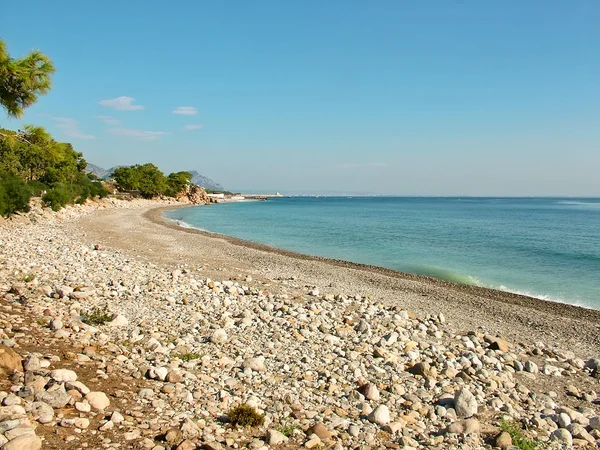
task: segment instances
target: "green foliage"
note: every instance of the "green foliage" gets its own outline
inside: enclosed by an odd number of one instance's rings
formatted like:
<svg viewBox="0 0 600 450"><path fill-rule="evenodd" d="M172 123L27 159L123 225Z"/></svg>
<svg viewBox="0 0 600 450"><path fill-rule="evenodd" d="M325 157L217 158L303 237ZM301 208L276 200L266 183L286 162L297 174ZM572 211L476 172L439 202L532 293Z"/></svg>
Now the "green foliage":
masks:
<svg viewBox="0 0 600 450"><path fill-rule="evenodd" d="M52 189L42 196L42 200L45 205L51 207L53 211L57 211L71 202L72 202L75 197L74 189L70 186L61 183L57 183Z"/></svg>
<svg viewBox="0 0 600 450"><path fill-rule="evenodd" d="M517 423L513 422L502 421L500 425L501 430L507 432L511 436L513 445L517 447L522 450L535 450L540 446L540 442L535 441L530 439L526 437L521 429Z"/></svg>
<svg viewBox="0 0 600 450"><path fill-rule="evenodd" d="M0 172L0 215L5 216L19 212L25 212L29 211L29 202L32 195L31 190L24 181L9 173Z"/></svg>
<svg viewBox="0 0 600 450"><path fill-rule="evenodd" d="M136 165L116 168L110 176L117 184L120 191L138 191L143 198L152 198L156 196L163 195L173 197L185 190L191 182L192 175L188 172L180 172L172 173L167 177L154 164L148 163L141 165Z"/></svg>
<svg viewBox="0 0 600 450"><path fill-rule="evenodd" d="M170 197L176 197L179 193L184 192L191 183L192 175L191 173L183 171L169 174L166 181L167 183L167 188L164 194Z"/></svg>
<svg viewBox="0 0 600 450"><path fill-rule="evenodd" d="M284 423L277 425L276 430L282 434L287 437L291 437L294 434L295 430L300 430L301 428L300 426L291 424Z"/></svg>
<svg viewBox="0 0 600 450"><path fill-rule="evenodd" d="M23 115L25 109L35 103L40 95L45 94L51 89L51 75L56 71L50 59L39 51L33 51L23 58L15 59L9 55L4 41L0 40L0 103L6 110L9 116L19 118Z"/></svg>
<svg viewBox="0 0 600 450"><path fill-rule="evenodd" d="M102 325L112 320L113 316L108 310L107 306L102 307L95 307L88 311L81 313L81 321L86 324L94 326Z"/></svg>
<svg viewBox="0 0 600 450"><path fill-rule="evenodd" d="M191 353L185 353L176 355L176 357L185 362L191 361L194 360L202 358L202 354L193 352Z"/></svg>
<svg viewBox="0 0 600 450"><path fill-rule="evenodd" d="M227 414L227 416L231 424L235 426L248 426L252 427L256 426L260 426L264 424L264 416L260 414L252 407L246 404L243 404L230 410Z"/></svg>

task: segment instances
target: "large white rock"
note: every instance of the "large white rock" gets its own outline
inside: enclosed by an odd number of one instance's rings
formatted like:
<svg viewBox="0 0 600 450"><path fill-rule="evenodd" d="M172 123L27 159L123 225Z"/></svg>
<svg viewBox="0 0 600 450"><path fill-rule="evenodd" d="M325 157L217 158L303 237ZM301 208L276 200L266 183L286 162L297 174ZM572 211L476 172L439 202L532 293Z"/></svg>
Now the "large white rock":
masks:
<svg viewBox="0 0 600 450"><path fill-rule="evenodd" d="M478 407L477 402L473 394L466 388L462 388L455 394L454 401L454 406L456 413L458 417L465 418L470 417L477 413Z"/></svg>
<svg viewBox="0 0 600 450"><path fill-rule="evenodd" d="M3 450L38 450L42 448L42 442L40 438L34 434L26 434L19 436L8 442L3 446Z"/></svg>
<svg viewBox="0 0 600 450"><path fill-rule="evenodd" d="M372 422L382 426L388 424L390 421L390 415L388 407L385 405L379 405L368 415L368 420Z"/></svg>
<svg viewBox="0 0 600 450"><path fill-rule="evenodd" d="M92 407L98 410L104 410L110 405L110 401L106 394L98 391L99 392L91 392L84 397Z"/></svg>
<svg viewBox="0 0 600 450"><path fill-rule="evenodd" d="M74 371L66 369L58 369L51 371L50 375L53 380L60 382L73 382L77 380L77 375Z"/></svg>

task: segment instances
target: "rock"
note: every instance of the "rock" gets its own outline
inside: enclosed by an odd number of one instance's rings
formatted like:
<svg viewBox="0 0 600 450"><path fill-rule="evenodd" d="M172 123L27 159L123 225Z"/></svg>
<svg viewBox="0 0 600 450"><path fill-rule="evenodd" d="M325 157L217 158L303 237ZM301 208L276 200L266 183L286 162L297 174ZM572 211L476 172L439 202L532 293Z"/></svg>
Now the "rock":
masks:
<svg viewBox="0 0 600 450"><path fill-rule="evenodd" d="M33 402L31 407L31 411L32 417L40 423L45 424L50 423L54 418L54 410L51 406L46 403L37 401L39 402Z"/></svg>
<svg viewBox="0 0 600 450"><path fill-rule="evenodd" d="M454 401L454 408L458 417L470 417L477 413L478 407L477 402L475 398L471 392L466 388L462 388L455 394Z"/></svg>
<svg viewBox="0 0 600 450"><path fill-rule="evenodd" d="M327 429L323 423L317 422L319 423L316 423L312 426L306 431L307 436L309 436L313 434L317 435L321 440L325 440L330 438L331 434L328 429Z"/></svg>
<svg viewBox="0 0 600 450"><path fill-rule="evenodd" d="M600 417L597 416L590 419L589 424L590 427L594 430L599 430L600 432Z"/></svg>
<svg viewBox="0 0 600 450"><path fill-rule="evenodd" d="M536 365L533 361L527 360L524 365L524 369L525 371L530 373L537 374L539 371L537 364Z"/></svg>
<svg viewBox="0 0 600 450"><path fill-rule="evenodd" d="M28 355L23 361L23 369L26 371L36 371L41 369L41 365L40 361L38 357L34 355Z"/></svg>
<svg viewBox="0 0 600 450"><path fill-rule="evenodd" d="M176 448L176 450L196 450L197 448L196 443L195 445L192 441L185 439L187 440L182 441Z"/></svg>
<svg viewBox="0 0 600 450"><path fill-rule="evenodd" d="M161 381L165 381L169 373L169 369L166 367L150 367L148 370L148 378L153 379L157 379Z"/></svg>
<svg viewBox="0 0 600 450"><path fill-rule="evenodd" d="M42 402L46 403L55 409L62 408L70 402L72 398L65 390L64 385L56 385L46 391L41 391L40 393L36 393L35 399Z"/></svg>
<svg viewBox="0 0 600 450"><path fill-rule="evenodd" d="M557 422L559 427L562 428L567 428L571 423L571 419L568 414L567 414L563 412L558 415Z"/></svg>
<svg viewBox="0 0 600 450"><path fill-rule="evenodd" d="M74 371L66 369L57 369L50 372L50 377L56 381L61 382L73 382L77 380L77 375Z"/></svg>
<svg viewBox="0 0 600 450"><path fill-rule="evenodd" d="M511 435L505 431L502 431L496 438L495 442L495 446L500 448L501 449L506 449L512 446L513 445Z"/></svg>
<svg viewBox="0 0 600 450"><path fill-rule="evenodd" d="M380 398L380 394L378 389L376 385L372 383L368 383L363 389L363 394L367 400L369 400L378 401Z"/></svg>
<svg viewBox="0 0 600 450"><path fill-rule="evenodd" d="M215 330L211 337L211 342L216 343L223 343L227 342L228 338L228 336L225 330L223 329L218 329L216 330Z"/></svg>
<svg viewBox="0 0 600 450"><path fill-rule="evenodd" d="M91 392L85 396L85 398L91 406L93 408L99 410L104 410L110 405L110 401L106 394L102 392Z"/></svg>
<svg viewBox="0 0 600 450"><path fill-rule="evenodd" d="M569 446L572 445L572 436L568 430L563 428L560 428L551 433L551 439L565 444Z"/></svg>
<svg viewBox="0 0 600 450"><path fill-rule="evenodd" d="M10 348L4 345L0 345L0 373L6 375L10 375L15 372L22 372L22 360L20 355Z"/></svg>
<svg viewBox="0 0 600 450"><path fill-rule="evenodd" d="M50 329L54 331L60 330L62 329L64 325L62 320L59 318L54 318L50 323Z"/></svg>
<svg viewBox="0 0 600 450"><path fill-rule="evenodd" d="M243 364L244 369L245 368L249 368L254 371L258 371L262 372L266 371L265 364L265 360L264 356L257 356L259 357L250 358L245 360Z"/></svg>
<svg viewBox="0 0 600 450"><path fill-rule="evenodd" d="M492 350L498 350L505 353L509 352L511 344L507 341L501 338L488 335L484 336L484 340L490 344L489 347Z"/></svg>
<svg viewBox="0 0 600 450"><path fill-rule="evenodd" d="M197 424L191 420L190 419L186 419L186 420L181 427L181 430L183 439L192 439L198 436L201 432L201 431Z"/></svg>
<svg viewBox="0 0 600 450"><path fill-rule="evenodd" d="M124 421L124 416L119 412L118 411L114 411L110 419L113 423L118 424L119 424Z"/></svg>
<svg viewBox="0 0 600 450"><path fill-rule="evenodd" d="M75 404L75 408L77 411L84 412L86 413L91 411L91 405L86 401L82 401L84 402L76 402Z"/></svg>
<svg viewBox="0 0 600 450"><path fill-rule="evenodd" d="M129 325L129 321L126 317L121 314L119 314L115 316L113 320L107 323L108 326L115 327L124 327Z"/></svg>
<svg viewBox="0 0 600 450"><path fill-rule="evenodd" d="M42 442L40 438L34 434L24 434L13 439L8 442L3 446L3 450L38 450L42 448Z"/></svg>
<svg viewBox="0 0 600 450"><path fill-rule="evenodd" d="M180 371L170 371L167 376L166 380L170 383L181 383L184 381L184 377Z"/></svg>
<svg viewBox="0 0 600 450"><path fill-rule="evenodd" d="M308 440L304 445L306 448L311 449L321 445L322 442L318 436L316 436L313 438Z"/></svg>
<svg viewBox="0 0 600 450"><path fill-rule="evenodd" d="M476 434L480 433L481 429L481 425L477 419L472 418L470 419L465 420L464 425L464 433L467 434Z"/></svg>
<svg viewBox="0 0 600 450"><path fill-rule="evenodd" d="M381 426L388 424L390 421L390 415L388 407L385 405L380 405L368 415L368 420Z"/></svg>
<svg viewBox="0 0 600 450"><path fill-rule="evenodd" d="M267 434L267 442L270 446L274 446L279 445L287 441L289 437L287 437L278 431L276 430L269 430Z"/></svg>

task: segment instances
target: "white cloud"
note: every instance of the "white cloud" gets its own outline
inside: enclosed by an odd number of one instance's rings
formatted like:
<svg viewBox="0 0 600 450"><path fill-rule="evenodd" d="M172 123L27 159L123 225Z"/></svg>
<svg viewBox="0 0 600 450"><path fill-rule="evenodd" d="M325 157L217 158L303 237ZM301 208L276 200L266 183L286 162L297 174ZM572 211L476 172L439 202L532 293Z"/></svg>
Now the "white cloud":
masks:
<svg viewBox="0 0 600 450"><path fill-rule="evenodd" d="M201 124L189 124L191 125L187 125L181 128L184 131L190 131L202 129L204 126Z"/></svg>
<svg viewBox="0 0 600 450"><path fill-rule="evenodd" d="M75 119L62 117L50 117L55 122L57 127L68 137L75 139L95 139L96 137L92 135L86 134L79 129L79 124Z"/></svg>
<svg viewBox="0 0 600 450"><path fill-rule="evenodd" d="M129 137L137 140L146 141L154 141L164 135L169 133L162 131L146 131L138 129L118 128L112 128L107 130L109 134L120 136Z"/></svg>
<svg viewBox="0 0 600 450"><path fill-rule="evenodd" d="M98 103L103 106L118 110L125 111L143 110L145 107L141 105L135 105L131 104L136 100L134 98L126 96L121 96L114 99L101 100Z"/></svg>
<svg viewBox="0 0 600 450"><path fill-rule="evenodd" d="M341 169L366 168L381 168L389 166L385 163L373 162L367 162L365 163L342 163L335 166L336 168Z"/></svg>
<svg viewBox="0 0 600 450"><path fill-rule="evenodd" d="M198 110L196 107L188 106L180 106L171 112L174 114L183 115L194 115L198 114Z"/></svg>
<svg viewBox="0 0 600 450"><path fill-rule="evenodd" d="M118 119L114 118L110 116L96 116L96 119L98 119L105 123L105 124L112 125L118 125L122 122Z"/></svg>

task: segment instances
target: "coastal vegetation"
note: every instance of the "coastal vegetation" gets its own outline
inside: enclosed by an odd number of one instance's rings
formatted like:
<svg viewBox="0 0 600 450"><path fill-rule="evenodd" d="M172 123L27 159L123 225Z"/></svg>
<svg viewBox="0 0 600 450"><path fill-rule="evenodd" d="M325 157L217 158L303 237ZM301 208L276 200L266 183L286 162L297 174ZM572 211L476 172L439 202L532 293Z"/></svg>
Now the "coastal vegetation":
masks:
<svg viewBox="0 0 600 450"><path fill-rule="evenodd" d="M231 409L227 414L230 423L235 426L250 427L260 426L264 424L264 416L259 413L251 406L247 404L243 404Z"/></svg>
<svg viewBox="0 0 600 450"><path fill-rule="evenodd" d="M17 131L0 128L0 216L6 216L20 212L28 212L31 197L41 197L42 203L56 211L71 203L83 204L87 199L102 198L109 194L97 176L86 172L87 164L82 153L75 150L72 144L55 140L43 127L27 125ZM21 59L10 57L4 42L0 40L0 104L10 118L21 118L26 109L37 101L40 95L48 93L51 87L51 78L55 70L51 60L40 51L33 51ZM191 183L192 174L188 172L175 172L167 176L152 163L117 168L112 175L120 191L137 191L143 198L151 198L159 195L173 197L186 190Z"/></svg>
<svg viewBox="0 0 600 450"><path fill-rule="evenodd" d="M136 165L125 167L119 167L114 170L111 177L117 184L119 190L126 191L137 191L144 198L152 198L159 195L164 195L168 197L175 197L180 193L186 190L191 183L192 175L190 172L178 172L172 173L167 176L156 166L150 163L140 165Z"/></svg>

